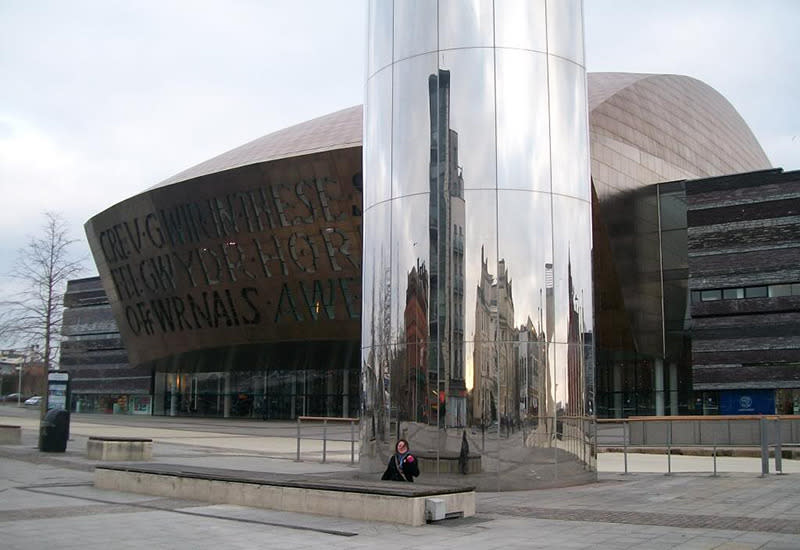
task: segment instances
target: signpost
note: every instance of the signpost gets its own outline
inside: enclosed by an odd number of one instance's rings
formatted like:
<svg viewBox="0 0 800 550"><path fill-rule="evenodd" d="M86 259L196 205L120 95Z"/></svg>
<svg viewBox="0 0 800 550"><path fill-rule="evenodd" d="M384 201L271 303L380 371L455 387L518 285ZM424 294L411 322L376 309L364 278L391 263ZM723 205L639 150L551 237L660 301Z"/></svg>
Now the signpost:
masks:
<svg viewBox="0 0 800 550"><path fill-rule="evenodd" d="M47 410L58 409L70 410L70 386L69 373L62 371L50 371L48 375Z"/></svg>

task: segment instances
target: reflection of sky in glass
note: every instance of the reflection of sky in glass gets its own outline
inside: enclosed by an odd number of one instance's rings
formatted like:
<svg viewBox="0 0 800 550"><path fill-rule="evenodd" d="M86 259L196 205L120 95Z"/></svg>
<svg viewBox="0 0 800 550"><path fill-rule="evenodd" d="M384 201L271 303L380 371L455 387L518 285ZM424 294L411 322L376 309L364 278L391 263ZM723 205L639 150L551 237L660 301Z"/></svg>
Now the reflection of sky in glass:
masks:
<svg viewBox="0 0 800 550"><path fill-rule="evenodd" d="M458 133L459 151L459 163L463 166L464 184L465 189L495 189L495 127L493 69L493 55L491 49L470 49L442 52L440 56L440 65L450 71L451 96L450 127Z"/></svg>
<svg viewBox="0 0 800 550"><path fill-rule="evenodd" d="M493 40L493 26L492 3L484 0L439 0L439 48L443 50L455 48L484 47L491 47Z"/></svg>
<svg viewBox="0 0 800 550"><path fill-rule="evenodd" d="M437 71L436 54L428 54L415 57L395 64L394 108L392 122L394 137L394 158L392 174L392 198L400 197L416 193L427 193L430 189L429 175L430 157L430 112L428 86L428 76Z"/></svg>
<svg viewBox="0 0 800 550"><path fill-rule="evenodd" d="M503 0L495 3L495 24L496 32L495 43L497 48L510 48L527 49L542 52L546 52L545 7L545 0Z"/></svg>
<svg viewBox="0 0 800 550"><path fill-rule="evenodd" d="M561 59L550 57L551 119L559 123L551 125L551 133L553 192L576 197L590 201L589 172L589 163L575 162L576 158L588 157L589 151L588 132L587 128L588 120L585 73L583 68Z"/></svg>
<svg viewBox="0 0 800 550"><path fill-rule="evenodd" d="M384 39L383 37L391 35L393 22L392 17L392 3L388 2L371 2L369 5L368 59L368 75L371 76L374 72L391 63L392 47L392 42Z"/></svg>
<svg viewBox="0 0 800 550"><path fill-rule="evenodd" d="M394 61L405 59L418 54L436 51L437 43L436 23L437 19L437 2L433 0L404 0L394 2L394 16L395 20L394 35ZM391 2L384 0L377 2L391 5Z"/></svg>
<svg viewBox="0 0 800 550"><path fill-rule="evenodd" d="M391 153L392 149L391 132L391 118L378 114L391 110L392 98L392 71L390 67L373 76L367 83L367 102L365 106L365 142L363 151L367 173L369 177L368 183L364 185L363 202L366 209L390 197L391 183Z"/></svg>
<svg viewBox="0 0 800 550"><path fill-rule="evenodd" d="M532 189L550 192L549 166L550 162L547 85L547 67L545 55L519 50L499 50L497 54L497 115L498 187L505 189Z"/></svg>
<svg viewBox="0 0 800 550"><path fill-rule="evenodd" d="M579 64L584 65L584 54L582 12L582 2L577 2L561 0L547 0L547 24L548 50L550 54L566 58Z"/></svg>
<svg viewBox="0 0 800 550"><path fill-rule="evenodd" d="M529 318L538 326L539 308L543 306L543 294L539 292L545 288L545 264L552 262L551 204L549 194L513 191L503 191L499 197L499 216L498 233L500 258L505 260L509 275L513 282L515 315L514 324L517 328ZM509 223L502 222L509 219Z"/></svg>

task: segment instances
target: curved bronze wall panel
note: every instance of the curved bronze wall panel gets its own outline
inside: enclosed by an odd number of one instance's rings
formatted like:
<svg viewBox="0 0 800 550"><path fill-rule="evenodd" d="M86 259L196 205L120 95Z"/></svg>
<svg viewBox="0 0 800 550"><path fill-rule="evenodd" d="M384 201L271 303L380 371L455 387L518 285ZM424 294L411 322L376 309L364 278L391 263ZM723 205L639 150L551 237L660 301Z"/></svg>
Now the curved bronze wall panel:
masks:
<svg viewBox="0 0 800 550"><path fill-rule="evenodd" d="M92 218L85 226L89 243L132 363L139 364L194 351L242 345L296 341L355 341L359 339L361 299L361 219L362 197L360 148L352 148L251 165L153 189L116 205Z"/></svg>

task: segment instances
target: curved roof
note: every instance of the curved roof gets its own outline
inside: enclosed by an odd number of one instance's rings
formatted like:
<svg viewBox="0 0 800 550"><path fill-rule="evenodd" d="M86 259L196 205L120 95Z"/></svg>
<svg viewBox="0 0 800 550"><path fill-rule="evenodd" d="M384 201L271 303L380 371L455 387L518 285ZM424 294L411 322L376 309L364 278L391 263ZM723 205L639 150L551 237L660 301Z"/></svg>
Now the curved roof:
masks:
<svg viewBox="0 0 800 550"><path fill-rule="evenodd" d="M590 73L588 78L592 177L599 196L658 182L697 178L752 171L769 168L771 164L749 127L731 104L718 92L701 81L686 76L619 73Z"/></svg>
<svg viewBox="0 0 800 550"><path fill-rule="evenodd" d="M588 73L588 82L592 168L592 176L600 196L618 190L630 189L651 183L751 171L771 167L770 163L745 121L723 96L701 81L686 76L626 73ZM154 186L159 187L234 168L278 159L362 145L363 107L358 105L271 133L183 171Z"/></svg>
<svg viewBox="0 0 800 550"><path fill-rule="evenodd" d="M234 168L278 159L338 149L361 146L362 142L363 111L362 106L358 105L301 123L275 132L259 138L181 172L161 182L153 187L159 187Z"/></svg>

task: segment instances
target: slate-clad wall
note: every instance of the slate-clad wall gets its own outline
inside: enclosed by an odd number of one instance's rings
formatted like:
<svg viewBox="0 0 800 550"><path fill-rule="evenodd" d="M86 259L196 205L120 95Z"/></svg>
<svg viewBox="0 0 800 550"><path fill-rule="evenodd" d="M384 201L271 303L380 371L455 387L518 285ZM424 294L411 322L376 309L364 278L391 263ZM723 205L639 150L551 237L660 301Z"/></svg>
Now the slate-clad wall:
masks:
<svg viewBox="0 0 800 550"><path fill-rule="evenodd" d="M783 296L699 301L695 295L691 305L692 329L692 353L694 388L700 390L762 388L800 388L800 296L796 292L800 278L800 171L787 172L777 169L688 182L686 186L688 234L689 287L691 291L744 288L758 286L795 284L793 295Z"/></svg>
<svg viewBox="0 0 800 550"><path fill-rule="evenodd" d="M69 281L64 298L65 306L62 329L61 357L60 361L61 369L70 372L73 394L150 394L152 377L150 368L135 368L131 367L107 298L99 277Z"/></svg>

